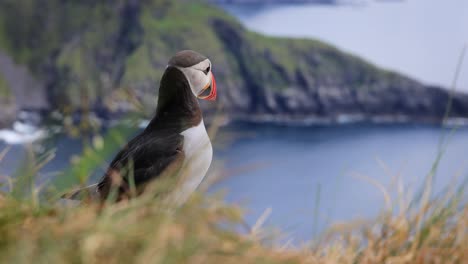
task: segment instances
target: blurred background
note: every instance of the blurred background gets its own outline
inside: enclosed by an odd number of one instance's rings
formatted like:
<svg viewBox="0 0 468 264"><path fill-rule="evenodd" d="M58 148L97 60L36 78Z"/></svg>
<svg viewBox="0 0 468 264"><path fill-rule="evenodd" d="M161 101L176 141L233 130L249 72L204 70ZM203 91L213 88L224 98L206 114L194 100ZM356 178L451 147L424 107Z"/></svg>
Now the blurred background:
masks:
<svg viewBox="0 0 468 264"><path fill-rule="evenodd" d="M195 1L144 0L92 1L49 0L0 0L0 150L8 150L0 163L0 174L13 176L32 154L44 163L35 180L35 185L46 185L75 173L83 181L94 182L101 176L106 163L131 135L143 128L155 111L159 81L169 58L178 50L191 49L201 52L211 59L218 84L218 100L214 103L201 102L206 123L219 129L213 136L215 154L208 181L208 193L226 192L225 199L229 202L243 205L247 210L246 221L252 225L265 212L270 212L265 226L278 227L298 241L309 239L331 224L356 218L377 216L385 204L384 196L376 185L388 187L392 196L397 194L397 186L416 194L427 176L434 172L435 193L463 184L468 175L468 70L463 52L468 36L468 3L464 0L227 0Z"/></svg>

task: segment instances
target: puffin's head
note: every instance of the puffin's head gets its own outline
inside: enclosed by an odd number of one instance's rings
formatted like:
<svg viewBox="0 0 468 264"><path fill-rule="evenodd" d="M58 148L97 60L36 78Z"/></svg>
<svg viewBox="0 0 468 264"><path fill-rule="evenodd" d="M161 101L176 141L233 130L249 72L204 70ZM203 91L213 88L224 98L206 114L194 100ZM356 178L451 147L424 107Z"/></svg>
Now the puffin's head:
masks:
<svg viewBox="0 0 468 264"><path fill-rule="evenodd" d="M185 76L190 86L192 92L198 99L215 100L217 95L215 78L212 72L212 65L210 60L203 55L191 50L184 50L175 54L168 62L168 67L174 67L180 70Z"/></svg>

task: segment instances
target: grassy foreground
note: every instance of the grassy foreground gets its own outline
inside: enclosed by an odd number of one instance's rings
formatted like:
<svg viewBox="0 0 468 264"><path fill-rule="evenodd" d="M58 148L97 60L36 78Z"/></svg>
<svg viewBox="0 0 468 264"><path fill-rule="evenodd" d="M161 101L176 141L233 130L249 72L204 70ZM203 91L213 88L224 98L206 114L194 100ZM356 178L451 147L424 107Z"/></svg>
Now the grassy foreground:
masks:
<svg viewBox="0 0 468 264"><path fill-rule="evenodd" d="M386 202L382 213L375 219L367 221L358 221L331 226L330 230L306 244L295 247L262 228L263 215L252 228L243 221L242 209L237 206L225 204L221 197L210 197L196 192L183 206L176 207L163 199L154 196L165 188L159 182L151 189L137 198L117 203L108 202L102 205L87 203L71 205L57 199L57 194L74 186L85 184L93 170L105 164L105 158L123 144L137 125L116 125L107 131L105 137L97 136L85 145L82 154L74 160L61 177L49 184L51 195L39 195L39 187L34 182L34 178L42 166L54 157L53 152L46 152L38 156L31 151L27 151L26 159L14 178L0 176L0 263L208 263L417 263L468 263L468 195L464 184L456 185L457 180L443 192L434 196L432 183L440 160L445 150L446 137L441 138L438 155L426 179L425 185L417 194L410 196L398 177L394 179L398 197L392 198L387 189L371 179L366 179L381 190ZM209 132L215 134L218 122L213 122ZM7 149L0 152L0 162L7 153Z"/></svg>
<svg viewBox="0 0 468 264"><path fill-rule="evenodd" d="M18 199L5 192L0 195L0 263L468 263L468 206L460 204L461 193L447 192L451 194L431 201L422 197L417 205L411 205L399 200L400 212L383 214L375 221L364 223L351 223L335 227L311 244L298 247L265 242L262 230L252 229L243 236L233 230L242 225L242 211L237 207L223 204L219 198L207 198L198 194L182 207L176 208L147 194L129 201L101 206L90 204L74 206L60 204L38 203L36 199Z"/></svg>

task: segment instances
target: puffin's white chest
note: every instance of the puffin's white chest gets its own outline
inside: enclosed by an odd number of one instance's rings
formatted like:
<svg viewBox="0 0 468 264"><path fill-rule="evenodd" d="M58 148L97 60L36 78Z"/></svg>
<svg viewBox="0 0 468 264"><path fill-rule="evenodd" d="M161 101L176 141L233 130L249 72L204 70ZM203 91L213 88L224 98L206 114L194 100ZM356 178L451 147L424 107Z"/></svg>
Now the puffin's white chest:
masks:
<svg viewBox="0 0 468 264"><path fill-rule="evenodd" d="M210 166L212 159L212 146L203 122L203 119L198 126L185 130L181 134L184 138L183 150L185 156L181 171L182 181L181 189L178 194L178 201L181 202L185 201L201 182L205 176Z"/></svg>

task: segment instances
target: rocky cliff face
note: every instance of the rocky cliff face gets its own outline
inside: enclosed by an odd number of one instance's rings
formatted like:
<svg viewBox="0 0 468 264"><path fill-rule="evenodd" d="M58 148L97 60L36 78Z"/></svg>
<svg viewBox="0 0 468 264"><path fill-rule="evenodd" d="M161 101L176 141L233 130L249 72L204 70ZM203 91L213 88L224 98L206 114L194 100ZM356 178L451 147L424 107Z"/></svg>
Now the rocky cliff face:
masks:
<svg viewBox="0 0 468 264"><path fill-rule="evenodd" d="M122 98L115 95L117 91L126 90L140 97L150 110L155 108L158 83L169 57L180 49L192 49L200 51L212 59L219 86L220 103L231 118L273 120L338 119L344 116L358 116L366 118L383 117L400 117L422 120L438 120L443 115L449 96L448 91L435 87L429 87L396 73L382 70L362 60L316 40L276 38L267 37L248 31L229 15L213 6L191 1L149 0L90 1L30 0L19 1L8 0L0 2L0 48L19 65L25 65L41 85L31 87L31 92L42 94L48 107L61 109L65 111L86 107L103 112L123 106ZM468 117L468 95L458 93L454 98L452 116ZM16 104L23 105L25 99L17 96ZM209 110L213 105L203 104L204 109ZM5 75L5 70L0 67L0 71Z"/></svg>
<svg viewBox="0 0 468 264"><path fill-rule="evenodd" d="M344 53L325 44L304 40L269 38L246 32L240 26L216 19L213 23L214 30L225 47L237 60L233 61L239 74L244 77L242 87L248 87L249 90L229 89L230 101L235 103L242 94L249 94L250 103L238 109L238 113L277 115L297 119L311 117L337 117L341 115L358 115L370 117L379 116L385 117L400 116L422 120L437 119L441 117L447 104L449 95L447 91L436 87L429 87L398 74L381 70L360 59ZM468 112L468 95L458 94L454 100L452 115L465 116Z"/></svg>
<svg viewBox="0 0 468 264"><path fill-rule="evenodd" d="M3 76L0 71L0 128L8 125L12 123L16 115L16 106L13 98L11 94L11 90L6 81L4 76Z"/></svg>

